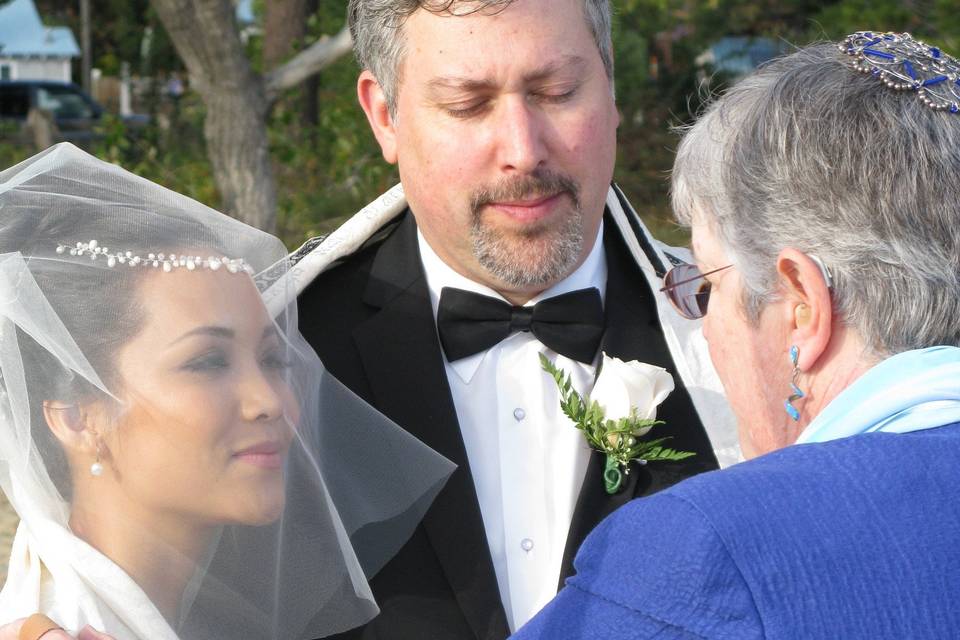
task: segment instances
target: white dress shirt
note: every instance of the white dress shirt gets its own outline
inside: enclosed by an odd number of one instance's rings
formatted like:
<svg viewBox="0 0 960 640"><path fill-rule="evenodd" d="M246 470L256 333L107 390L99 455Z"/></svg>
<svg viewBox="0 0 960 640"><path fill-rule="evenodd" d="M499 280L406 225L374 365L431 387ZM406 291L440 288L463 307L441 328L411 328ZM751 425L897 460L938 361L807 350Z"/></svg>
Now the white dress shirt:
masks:
<svg viewBox="0 0 960 640"><path fill-rule="evenodd" d="M560 410L558 391L552 378L541 369L538 356L541 351L572 376L573 385L582 393L589 392L594 382L597 360L589 365L566 358L545 347L529 332L515 333L488 350L453 362L444 362L472 474L500 592L511 632L519 628L556 595L568 532L591 452L582 434ZM461 275L443 262L418 231L419 247L436 319L441 289L447 285L504 300L498 293ZM601 226L590 255L575 272L527 303L528 307L545 298L594 286L605 295L607 272Z"/></svg>

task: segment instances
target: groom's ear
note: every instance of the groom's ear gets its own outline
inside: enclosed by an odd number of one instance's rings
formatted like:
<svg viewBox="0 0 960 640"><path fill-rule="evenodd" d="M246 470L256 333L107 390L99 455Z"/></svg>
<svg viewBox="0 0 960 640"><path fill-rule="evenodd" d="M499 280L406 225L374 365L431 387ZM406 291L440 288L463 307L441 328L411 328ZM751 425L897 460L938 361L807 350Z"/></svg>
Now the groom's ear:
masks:
<svg viewBox="0 0 960 640"><path fill-rule="evenodd" d="M782 295L786 303L785 312L789 314L788 323L791 343L799 348L799 367L804 371L811 369L828 348L835 332L831 290L817 262L806 254L793 248L786 248L779 253L777 267Z"/></svg>
<svg viewBox="0 0 960 640"><path fill-rule="evenodd" d="M359 75L357 87L358 99L382 151L383 157L388 163L393 164L397 162L397 154L396 133L393 121L383 89L373 74L369 70L365 70Z"/></svg>

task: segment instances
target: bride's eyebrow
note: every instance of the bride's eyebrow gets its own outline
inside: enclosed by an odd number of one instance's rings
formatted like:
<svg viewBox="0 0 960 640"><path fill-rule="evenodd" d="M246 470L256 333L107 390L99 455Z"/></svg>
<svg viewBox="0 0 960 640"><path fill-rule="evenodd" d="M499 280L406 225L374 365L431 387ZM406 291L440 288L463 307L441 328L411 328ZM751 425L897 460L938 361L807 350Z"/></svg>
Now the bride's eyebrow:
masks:
<svg viewBox="0 0 960 640"><path fill-rule="evenodd" d="M219 326L202 326L193 329L183 334L169 343L168 346L171 346L191 337L199 335L203 335L220 338L231 339L235 336L235 332L231 329Z"/></svg>

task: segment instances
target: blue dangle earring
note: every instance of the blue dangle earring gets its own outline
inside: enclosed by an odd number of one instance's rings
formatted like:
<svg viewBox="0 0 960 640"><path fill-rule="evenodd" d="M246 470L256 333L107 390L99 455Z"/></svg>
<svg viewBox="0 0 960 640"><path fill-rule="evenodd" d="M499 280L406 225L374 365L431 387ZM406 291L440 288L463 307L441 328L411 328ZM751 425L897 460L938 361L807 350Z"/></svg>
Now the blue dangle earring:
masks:
<svg viewBox="0 0 960 640"><path fill-rule="evenodd" d="M797 382L800 372L798 365L799 351L796 345L792 345L789 353L793 369L791 384L791 395L785 400L784 405L787 414L795 421L799 421L800 415L798 409L792 405L794 401L805 397L804 392L798 387Z"/></svg>

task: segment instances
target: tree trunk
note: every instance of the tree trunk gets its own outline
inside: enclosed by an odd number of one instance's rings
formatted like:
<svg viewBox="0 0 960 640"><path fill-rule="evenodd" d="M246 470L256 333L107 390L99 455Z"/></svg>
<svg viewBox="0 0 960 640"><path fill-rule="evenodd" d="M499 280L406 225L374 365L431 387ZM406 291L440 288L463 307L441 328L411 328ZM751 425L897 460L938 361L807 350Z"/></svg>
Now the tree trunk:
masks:
<svg viewBox="0 0 960 640"><path fill-rule="evenodd" d="M271 0L264 3L263 68L272 68L284 62L294 50L294 46L304 39L307 19L307 7L306 0Z"/></svg>
<svg viewBox="0 0 960 640"><path fill-rule="evenodd" d="M308 18L317 11L317 0L272 0L264 5L263 66L268 70L286 61L304 40ZM310 130L317 122L318 101L316 96L319 86L317 76L311 76L301 83L302 95L299 100L300 124Z"/></svg>
<svg viewBox="0 0 960 640"><path fill-rule="evenodd" d="M319 102L318 95L320 84L319 79L317 75L313 75L304 82L303 87L303 98L301 106L301 124L306 127L313 133L319 123ZM319 8L319 0L305 0L305 14L308 18L316 14ZM316 143L317 139L312 141Z"/></svg>
<svg viewBox="0 0 960 640"><path fill-rule="evenodd" d="M262 81L252 70L241 43L231 0L151 0L190 75L193 88L200 94L207 111L204 129L209 157L226 212L251 225L270 232L275 229L277 200L266 129L268 105Z"/></svg>
<svg viewBox="0 0 960 640"><path fill-rule="evenodd" d="M277 196L268 143L266 120L271 103L281 92L299 84L350 51L351 39L347 27L333 37L325 36L262 78L253 72L242 45L231 0L152 0L152 4L190 75L192 87L200 94L207 111L204 128L207 152L222 199L224 211L251 225L270 232L275 231Z"/></svg>
<svg viewBox="0 0 960 640"><path fill-rule="evenodd" d="M344 26L339 33L333 36L324 35L289 61L267 73L264 78L268 99L282 91L297 85L307 78L317 73L351 51L352 39L348 28Z"/></svg>
<svg viewBox="0 0 960 640"><path fill-rule="evenodd" d="M300 113L300 120L302 126L313 132L319 124L319 99L318 95L320 88L320 79L316 74L307 79L303 85L303 94Z"/></svg>

